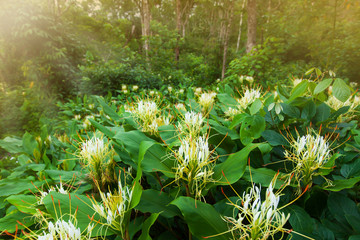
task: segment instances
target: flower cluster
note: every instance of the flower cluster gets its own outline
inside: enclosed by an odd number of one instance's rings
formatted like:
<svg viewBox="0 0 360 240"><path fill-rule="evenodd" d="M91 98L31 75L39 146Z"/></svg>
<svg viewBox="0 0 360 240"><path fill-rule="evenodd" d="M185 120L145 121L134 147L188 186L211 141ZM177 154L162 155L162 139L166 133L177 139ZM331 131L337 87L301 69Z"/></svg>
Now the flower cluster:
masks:
<svg viewBox="0 0 360 240"><path fill-rule="evenodd" d="M213 173L213 169L215 165L209 149L208 140L205 136L201 136L193 140L190 136L181 140L181 145L175 153L176 158L175 171L176 169L175 177L176 181L183 180L188 183L188 189L191 195L193 195L197 198L201 198L203 189L205 188L207 183L215 181L212 178Z"/></svg>
<svg viewBox="0 0 360 240"><path fill-rule="evenodd" d="M238 202L241 201L240 205L231 202L230 204L234 206L234 210L238 210L237 216L231 217L224 217L224 220L230 224L230 230L235 240L236 239L259 239L264 240L274 236L278 232L284 232L285 230L283 227L289 218L290 214L286 215L279 210L278 206L280 199L280 192L274 193L273 185L276 183L272 181L266 191L265 199L262 202L261 195L261 187L253 185L249 193L244 193L242 197Z"/></svg>
<svg viewBox="0 0 360 240"><path fill-rule="evenodd" d="M357 115L358 111L357 109L360 104L360 97L356 95L353 96L349 98L346 102L342 102L332 95L331 95L326 102L326 104L336 111L343 107L344 107L348 106L349 108L348 112L340 116L338 120L341 121L343 121L347 119L351 119L353 117Z"/></svg>
<svg viewBox="0 0 360 240"><path fill-rule="evenodd" d="M127 186L123 186L120 180L118 182L118 190L113 193L111 192L106 193L100 192L100 196L102 201L101 205L94 200L93 201L92 206L96 213L98 213L102 218L106 219L105 225L116 231L119 231L124 238L127 225L126 227L125 215L130 208L130 204L132 197L133 191L134 190Z"/></svg>
<svg viewBox="0 0 360 240"><path fill-rule="evenodd" d="M139 100L136 104L136 106L128 107L127 106L127 111L130 112L141 127L143 132L149 132L154 135L158 134L158 127L170 124L172 116L164 117L166 116L161 115L161 111L158 107L157 103L153 101L149 100Z"/></svg>
<svg viewBox="0 0 360 240"><path fill-rule="evenodd" d="M230 118L233 118L234 116L243 112L257 99L261 98L261 92L260 88L249 88L247 87L241 98L237 99L238 104L235 108L229 107L229 109L224 114Z"/></svg>
<svg viewBox="0 0 360 240"><path fill-rule="evenodd" d="M317 170L324 168L324 165L328 162L331 157L331 153L330 145L326 138L316 133L312 134L308 134L304 136L298 136L296 140L294 138L290 139L291 150L285 150L284 154L286 159L294 163L294 169L293 171L295 179L297 180L299 185L302 183L305 185L311 184L313 175L315 175Z"/></svg>
<svg viewBox="0 0 360 240"><path fill-rule="evenodd" d="M185 136L189 136L195 139L199 136L202 128L203 127L204 119L202 114L191 111L192 112L186 112L182 121L180 121L178 125L178 129L181 135Z"/></svg>
<svg viewBox="0 0 360 240"><path fill-rule="evenodd" d="M43 199L51 192L57 192L63 194L67 194L69 193L68 190L64 189L62 183L61 181L59 186L55 186L54 188L54 186L50 187L51 188L47 191L40 191L39 189L40 194L41 195L37 196L37 204L39 205L43 204Z"/></svg>
<svg viewBox="0 0 360 240"><path fill-rule="evenodd" d="M214 92L211 92L207 93L202 93L199 98L198 101L198 102L202 107L205 114L209 112L209 111L213 105L215 101L215 98L217 94Z"/></svg>
<svg viewBox="0 0 360 240"><path fill-rule="evenodd" d="M43 231L43 234L38 236L37 239L40 240L52 240L56 239L65 240L75 240L90 239L92 227L94 226L90 225L89 226L87 230L87 233L83 235L82 234L81 230L74 225L72 221L66 221L59 219L54 224L51 222L48 223L48 227L47 232Z"/></svg>
<svg viewBox="0 0 360 240"><path fill-rule="evenodd" d="M110 143L109 142L105 142L103 138L101 138L94 136L90 139L86 140L82 142L80 151L78 156L88 169L90 173L90 177L94 178L95 180L100 182L104 185L113 181L114 177L114 168L115 162L113 159L115 152Z"/></svg>

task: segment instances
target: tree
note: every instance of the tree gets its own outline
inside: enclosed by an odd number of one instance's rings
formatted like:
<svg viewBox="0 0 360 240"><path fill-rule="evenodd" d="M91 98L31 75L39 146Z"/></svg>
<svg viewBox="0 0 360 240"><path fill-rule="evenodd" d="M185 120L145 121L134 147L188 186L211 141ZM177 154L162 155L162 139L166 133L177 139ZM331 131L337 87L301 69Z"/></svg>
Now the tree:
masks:
<svg viewBox="0 0 360 240"><path fill-rule="evenodd" d="M248 0L247 9L247 15L248 13L247 19L248 29L247 33L247 37L246 52L249 53L253 48L256 44L256 34L257 28L256 9L256 0Z"/></svg>

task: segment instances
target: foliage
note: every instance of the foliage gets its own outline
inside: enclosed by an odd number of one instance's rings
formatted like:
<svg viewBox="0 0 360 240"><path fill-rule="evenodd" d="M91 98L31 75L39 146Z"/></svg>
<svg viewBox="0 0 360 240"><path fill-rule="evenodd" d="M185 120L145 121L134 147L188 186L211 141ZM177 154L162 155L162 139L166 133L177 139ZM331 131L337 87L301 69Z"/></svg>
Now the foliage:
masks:
<svg viewBox="0 0 360 240"><path fill-rule="evenodd" d="M175 238L200 238L227 239L262 234L279 238L305 236L312 239L346 239L360 234L357 224L359 212L355 203L359 200L356 194L360 177L358 166L359 133L358 126L359 97L342 79L336 78L332 72L322 72L316 67L306 72L308 79L302 79L295 87L282 85L276 87L276 92L252 93L253 84L243 89L244 93L232 91L232 86L222 86L218 92L208 92L202 89L193 91L189 89L180 106L165 91L149 99L143 96L143 90L132 90L127 94L85 97L59 104L61 112L58 117L53 119L53 127L42 126L39 135L25 134L22 138L8 137L0 141L0 146L6 154L3 158L0 185L2 199L0 225L6 231L2 233L27 239L25 235L16 233L16 229L23 229L35 238L51 229L51 224L65 221L81 234L95 239L110 236L126 239L158 239L164 236ZM345 106L335 109L327 100L333 97ZM202 108L207 95L212 99L208 108ZM227 114L230 108L236 108L238 112L230 118ZM151 119L151 130L143 126L146 119ZM92 163L100 164L103 171L98 173ZM158 104L155 113L150 108L152 103ZM24 220L37 218L40 224ZM89 146L97 141L99 145ZM240 230L245 226L247 231Z"/></svg>

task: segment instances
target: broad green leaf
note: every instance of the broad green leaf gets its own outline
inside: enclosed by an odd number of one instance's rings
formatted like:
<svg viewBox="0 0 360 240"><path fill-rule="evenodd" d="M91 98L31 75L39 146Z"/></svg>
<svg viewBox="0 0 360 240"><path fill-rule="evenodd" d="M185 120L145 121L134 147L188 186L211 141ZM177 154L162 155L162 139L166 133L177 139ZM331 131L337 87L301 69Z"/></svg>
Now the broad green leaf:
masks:
<svg viewBox="0 0 360 240"><path fill-rule="evenodd" d="M216 130L219 133L225 136L227 135L228 136L233 140L239 139L239 135L238 134L235 130L231 129L230 129L215 122L216 121L209 120L209 122L212 128Z"/></svg>
<svg viewBox="0 0 360 240"><path fill-rule="evenodd" d="M17 209L22 212L32 214L36 214L37 212L36 208L35 207L37 200L35 196L33 195L13 195L5 199L7 201L13 205L16 206Z"/></svg>
<svg viewBox="0 0 360 240"><path fill-rule="evenodd" d="M304 80L296 86L291 92L290 98L287 100L290 102L297 98L298 97L300 97L307 91L308 87L308 81L306 80Z"/></svg>
<svg viewBox="0 0 360 240"><path fill-rule="evenodd" d="M154 224L157 219L159 215L159 213L154 213L148 218L147 218L143 224L142 228L142 232L138 240L150 240L152 239L149 234L150 229L153 224Z"/></svg>
<svg viewBox="0 0 360 240"><path fill-rule="evenodd" d="M265 130L266 125L265 120L264 118L258 115L253 115L255 116L250 116L245 118L241 126L240 133L240 138L241 142L245 145L247 145L253 141L253 140L258 138L261 137L261 133Z"/></svg>
<svg viewBox="0 0 360 240"><path fill-rule="evenodd" d="M34 218L32 218L32 215L17 211L10 214L8 214L4 217L0 218L0 228L1 232L6 230L11 233L13 233L18 229L20 230L25 228L25 226L27 227L32 225L36 222L34 222ZM20 221L21 223L20 225L17 221Z"/></svg>
<svg viewBox="0 0 360 240"><path fill-rule="evenodd" d="M333 80L334 79L329 78L327 79L325 79L321 81L321 82L317 84L314 90L314 94L317 94L324 91L324 90L330 86Z"/></svg>
<svg viewBox="0 0 360 240"><path fill-rule="evenodd" d="M341 79L337 78L334 83L333 86L333 95L339 100L343 102L347 102L346 101L351 95L351 91L348 85Z"/></svg>
<svg viewBox="0 0 360 240"><path fill-rule="evenodd" d="M146 136L145 134L137 130L133 131L127 132L118 132L113 138L124 145L126 147L125 148L132 158L133 161L137 163L139 158L139 151L140 143L143 141L154 141Z"/></svg>
<svg viewBox="0 0 360 240"><path fill-rule="evenodd" d="M253 115L257 113L262 107L263 105L261 100L260 99L256 99L252 104L250 108L250 114Z"/></svg>
<svg viewBox="0 0 360 240"><path fill-rule="evenodd" d="M178 207L182 213L186 222L188 225L190 230L193 235L200 239L214 235L219 235L217 236L211 237L211 239L216 240L227 240L231 238L231 236L228 232L228 227L226 223L222 218L220 214L215 210L213 206L193 199L189 197L182 197L182 196L171 202Z"/></svg>
<svg viewBox="0 0 360 240"><path fill-rule="evenodd" d="M278 145L288 146L289 144L287 140L286 140L284 136L277 132L273 130L266 130L261 134L264 139L272 146L280 146Z"/></svg>
<svg viewBox="0 0 360 240"><path fill-rule="evenodd" d="M283 103L281 103L281 105L283 108L283 113L284 113L289 116L293 118L300 118L300 110L296 107L289 104Z"/></svg>
<svg viewBox="0 0 360 240"><path fill-rule="evenodd" d="M54 181L59 181L61 180L65 182L71 181L76 179L78 181L84 180L87 176L83 173L80 171L72 171L54 170L45 170L45 171L51 179L56 180Z"/></svg>
<svg viewBox="0 0 360 240"><path fill-rule="evenodd" d="M103 109L105 114L107 114L111 119L115 121L119 121L121 119L119 115L115 112L115 110L111 108L108 104L104 102L102 98L98 97L97 98L98 102L100 103Z"/></svg>
<svg viewBox="0 0 360 240"><path fill-rule="evenodd" d="M238 103L234 98L227 94L218 94L217 97L221 103L225 105L225 106L232 107L237 106L238 104Z"/></svg>
<svg viewBox="0 0 360 240"><path fill-rule="evenodd" d="M251 173L250 175L250 171L247 167L243 177L243 178L249 182L258 183L256 184L261 184L261 186L267 187L275 176L277 174L279 174L279 177L278 177L275 185L274 188L277 189L284 185L287 178L283 177L285 174L277 172L271 169L267 168L252 168L251 166Z"/></svg>
<svg viewBox="0 0 360 240"><path fill-rule="evenodd" d="M174 165L174 158L170 158L165 149L159 143L152 141L143 141L140 143L139 150L139 160L138 160L141 165L142 169L147 172L153 172L160 171L169 177L174 177L173 169L172 169Z"/></svg>
<svg viewBox="0 0 360 240"><path fill-rule="evenodd" d="M158 191L151 189L147 189L142 192L141 200L139 204L137 205L136 209L139 210L144 213L148 212L153 213L159 213L163 216L167 218L171 218L177 215L179 215L179 212L177 208L172 205L169 205L174 199L167 194L168 193Z"/></svg>
<svg viewBox="0 0 360 240"><path fill-rule="evenodd" d="M27 131L23 136L22 143L24 150L27 154L32 155L33 155L35 149L36 151L38 144L34 137L29 133Z"/></svg>
<svg viewBox="0 0 360 240"><path fill-rule="evenodd" d="M15 138L11 137L7 137L1 140L0 141L0 147L6 150L7 152L12 153L20 153L24 151L23 147L22 146L22 140Z"/></svg>
<svg viewBox="0 0 360 240"><path fill-rule="evenodd" d="M315 121L318 122L322 122L329 119L331 111L331 109L324 103L323 103L319 105L316 110Z"/></svg>
<svg viewBox="0 0 360 240"><path fill-rule="evenodd" d="M289 221L291 225L294 230L305 235L308 233L312 233L314 229L314 221L304 209L296 205L291 205L285 209L286 213L290 213L290 216ZM296 235L295 233L294 236Z"/></svg>
<svg viewBox="0 0 360 240"><path fill-rule="evenodd" d="M89 119L89 120L93 126L107 136L107 137L112 138L113 138L115 134L116 133L110 130L112 129L108 129L110 128L104 126L92 119Z"/></svg>
<svg viewBox="0 0 360 240"><path fill-rule="evenodd" d="M328 198L327 203L328 208L333 216L334 216L336 220L345 225L347 221L345 215L347 215L360 216L359 211L359 210L354 202L345 196L339 193L331 193Z"/></svg>
<svg viewBox="0 0 360 240"><path fill-rule="evenodd" d="M9 196L15 194L21 193L30 190L36 193L36 187L34 186L39 186L43 183L38 181L31 182L31 180L25 179L2 179L4 180L0 180L0 197L3 196Z"/></svg>
<svg viewBox="0 0 360 240"><path fill-rule="evenodd" d="M178 141L178 133L176 127L172 125L163 125L165 126L160 126L158 129L160 136L162 140L163 141L169 146L171 146L171 144L177 141Z"/></svg>
<svg viewBox="0 0 360 240"><path fill-rule="evenodd" d="M304 107L301 114L301 118L303 119L310 120L315 116L316 112L316 106L314 102L313 101L309 101Z"/></svg>
<svg viewBox="0 0 360 240"><path fill-rule="evenodd" d="M82 195L78 195L74 193L68 194L63 194L56 192L50 192L43 200L45 206L49 214L56 220L62 216L66 222L69 218L69 214L74 215L76 211L77 226L83 231L86 230L89 224L94 223L91 219L94 215L94 221L101 221L100 216L96 214L92 207L92 202L86 197ZM97 225L92 232L92 236L99 236L100 234L104 234L105 229L101 228L101 224L97 224ZM106 229L109 234L111 233L110 229Z"/></svg>
<svg viewBox="0 0 360 240"><path fill-rule="evenodd" d="M248 156L251 151L256 148L260 146L262 144L250 144L238 152L231 155L223 162L223 163L215 165L213 178L217 181L216 184L219 185L225 185L234 183L240 179L244 173L248 162Z"/></svg>
<svg viewBox="0 0 360 240"><path fill-rule="evenodd" d="M333 186L325 187L322 188L329 191L333 191L335 192L340 191L344 189L352 188L354 185L360 181L360 177L356 177L354 178L338 180L335 180L332 182Z"/></svg>
<svg viewBox="0 0 360 240"><path fill-rule="evenodd" d="M229 129L233 129L236 126L243 122L243 121L247 116L249 114L239 114L235 116L229 127Z"/></svg>

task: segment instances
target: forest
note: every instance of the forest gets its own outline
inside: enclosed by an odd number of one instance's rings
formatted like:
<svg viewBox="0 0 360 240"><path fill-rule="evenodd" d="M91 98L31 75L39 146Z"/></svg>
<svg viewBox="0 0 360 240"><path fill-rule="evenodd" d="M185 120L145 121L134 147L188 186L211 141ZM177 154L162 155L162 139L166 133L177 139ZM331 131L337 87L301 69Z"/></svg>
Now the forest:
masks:
<svg viewBox="0 0 360 240"><path fill-rule="evenodd" d="M360 1L352 0L0 0L0 239L60 240L97 239L127 240L214 239L260 239L327 239L360 240L360 95L357 89L360 83Z"/></svg>

